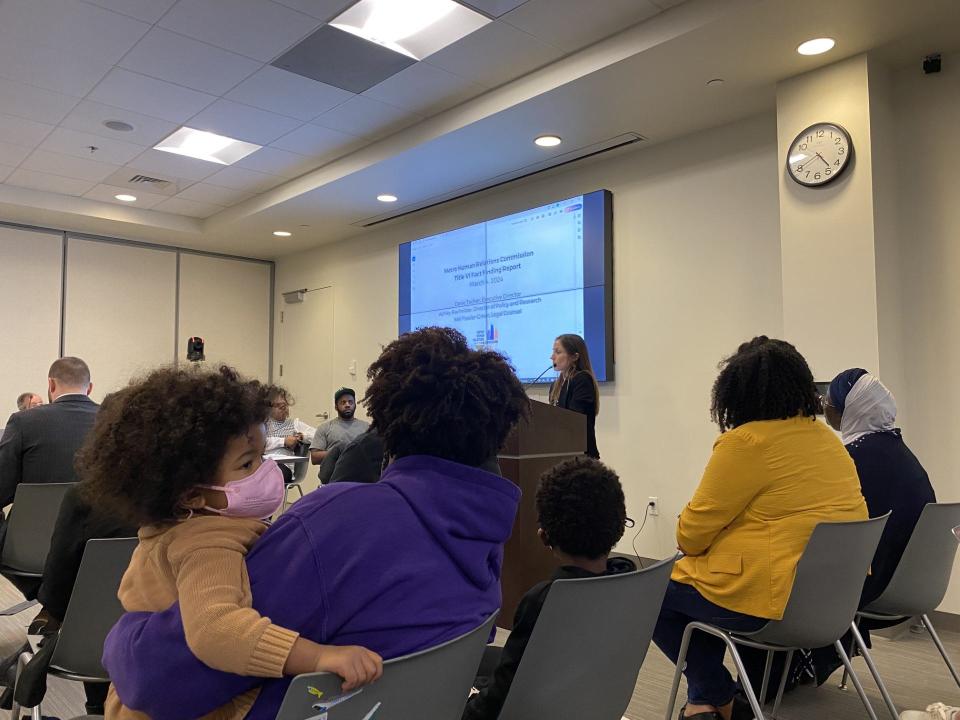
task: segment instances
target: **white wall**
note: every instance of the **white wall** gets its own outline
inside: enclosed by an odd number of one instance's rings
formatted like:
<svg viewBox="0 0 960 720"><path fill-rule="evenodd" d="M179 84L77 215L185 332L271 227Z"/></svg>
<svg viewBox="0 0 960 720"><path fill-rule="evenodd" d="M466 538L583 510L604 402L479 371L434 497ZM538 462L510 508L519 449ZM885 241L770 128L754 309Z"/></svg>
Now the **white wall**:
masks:
<svg viewBox="0 0 960 720"><path fill-rule="evenodd" d="M228 362L250 377L270 380L271 263L234 258L204 256L167 247L149 247L120 242L69 237L64 265L62 230L26 230L0 225L0 331L4 340L4 353L0 360L0 427L15 409L16 395L29 390L45 396L48 367L59 355L62 333L65 354L81 356L91 367L95 400L120 387L133 375L159 365L185 361L187 338L192 334L208 339L208 360ZM175 336L178 318L180 338ZM61 304L63 282L66 296Z"/></svg>
<svg viewBox="0 0 960 720"><path fill-rule="evenodd" d="M47 370L58 354L60 329L62 234L39 232L0 227L0 335L3 339L3 353L0 368L0 425L4 425L8 416L17 411L16 398L23 392L35 392L47 400Z"/></svg>
<svg viewBox="0 0 960 720"><path fill-rule="evenodd" d="M675 517L697 484L717 432L709 420L709 395L719 361L742 341L760 333L780 335L782 326L775 117L773 113L669 143L591 162L445 206L360 237L277 261L277 299L283 291L332 285L335 293L334 385L352 382L362 394L364 369L397 334L397 244L409 240L603 187L614 193L614 237L616 382L603 387L597 441L604 460L620 473L628 498L629 513L640 519L648 496L660 497L661 518L650 520L636 547L644 555L665 555L673 550ZM348 365L356 359L360 378L348 375ZM628 534L620 548L631 546Z"/></svg>
<svg viewBox="0 0 960 720"><path fill-rule="evenodd" d="M960 122L960 55L944 56L942 73L925 77L915 65L896 74L893 79L894 108L897 131L896 144L890 149L897 156L899 184L898 224L901 248L903 363L910 423L904 437L926 468L941 500L960 501L960 317L960 205L956 177L960 156L956 135ZM960 613L960 569L958 565L943 610Z"/></svg>
<svg viewBox="0 0 960 720"><path fill-rule="evenodd" d="M171 364L175 361L176 283L176 251L170 251L71 238L67 239L66 290L64 333L64 355L83 358L90 368L93 386L92 397L99 402L107 394L126 384L131 378L159 365Z"/></svg>
<svg viewBox="0 0 960 720"><path fill-rule="evenodd" d="M267 264L185 253L181 253L180 259L178 356L185 358L188 337L198 336L204 339L207 363L227 363L248 377L269 379L271 266Z"/></svg>

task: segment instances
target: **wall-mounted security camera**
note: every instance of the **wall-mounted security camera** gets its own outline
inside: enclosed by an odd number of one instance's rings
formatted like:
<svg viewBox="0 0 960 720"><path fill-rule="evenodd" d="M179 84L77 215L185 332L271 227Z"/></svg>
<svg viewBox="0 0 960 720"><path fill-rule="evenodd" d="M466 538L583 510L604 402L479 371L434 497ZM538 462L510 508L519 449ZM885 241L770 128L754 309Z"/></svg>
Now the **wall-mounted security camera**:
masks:
<svg viewBox="0 0 960 720"><path fill-rule="evenodd" d="M939 73L941 70L941 53L934 53L924 57L922 63L922 68L924 73L927 74Z"/></svg>

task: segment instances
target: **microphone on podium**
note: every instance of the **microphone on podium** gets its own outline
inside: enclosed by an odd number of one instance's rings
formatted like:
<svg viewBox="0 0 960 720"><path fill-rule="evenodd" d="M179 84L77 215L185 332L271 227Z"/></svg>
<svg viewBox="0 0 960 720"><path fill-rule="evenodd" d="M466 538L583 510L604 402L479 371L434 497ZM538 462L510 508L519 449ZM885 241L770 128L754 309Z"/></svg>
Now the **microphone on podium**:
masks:
<svg viewBox="0 0 960 720"><path fill-rule="evenodd" d="M555 365L551 364L536 378L532 381L524 385L523 388L524 392L537 383L545 374L551 370L555 369Z"/></svg>

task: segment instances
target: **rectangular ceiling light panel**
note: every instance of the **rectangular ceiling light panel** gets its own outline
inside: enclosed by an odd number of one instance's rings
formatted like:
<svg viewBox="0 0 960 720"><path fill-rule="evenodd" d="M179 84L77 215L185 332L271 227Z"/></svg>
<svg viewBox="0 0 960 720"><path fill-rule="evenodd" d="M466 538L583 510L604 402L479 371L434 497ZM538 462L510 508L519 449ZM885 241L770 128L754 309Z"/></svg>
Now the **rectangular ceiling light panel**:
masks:
<svg viewBox="0 0 960 720"><path fill-rule="evenodd" d="M223 165L230 165L260 149L262 146L207 132L186 127L182 127L153 147L157 150L186 156Z"/></svg>
<svg viewBox="0 0 960 720"><path fill-rule="evenodd" d="M330 22L331 26L360 37L416 60L421 60L486 25L490 19L452 0L361 0Z"/></svg>

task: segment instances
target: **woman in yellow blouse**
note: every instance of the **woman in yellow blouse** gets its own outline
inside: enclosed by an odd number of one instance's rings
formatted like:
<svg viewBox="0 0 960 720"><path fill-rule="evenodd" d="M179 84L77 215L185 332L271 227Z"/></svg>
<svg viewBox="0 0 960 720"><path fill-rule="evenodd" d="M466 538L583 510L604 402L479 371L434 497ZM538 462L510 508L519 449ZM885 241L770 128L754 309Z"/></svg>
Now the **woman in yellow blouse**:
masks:
<svg viewBox="0 0 960 720"><path fill-rule="evenodd" d="M725 361L713 388L711 415L722 431L696 492L679 517L677 544L685 556L676 566L654 635L655 644L676 663L684 628L695 619L745 633L759 628L768 620L781 619L790 594L798 561L817 523L866 519L868 515L854 463L836 436L815 417L820 407L809 365L791 344L761 336L741 345L736 353ZM736 685L723 665L725 646L718 638L694 632L687 656L688 701L680 717L701 720L731 720Z"/></svg>

